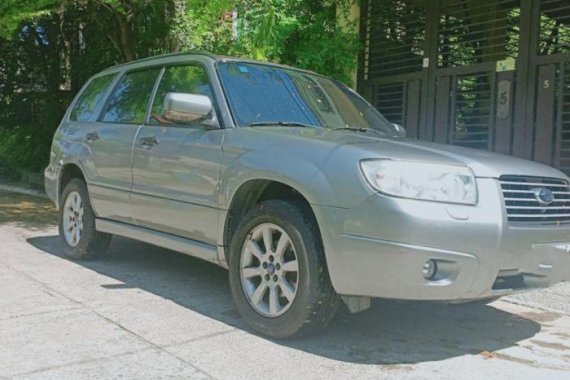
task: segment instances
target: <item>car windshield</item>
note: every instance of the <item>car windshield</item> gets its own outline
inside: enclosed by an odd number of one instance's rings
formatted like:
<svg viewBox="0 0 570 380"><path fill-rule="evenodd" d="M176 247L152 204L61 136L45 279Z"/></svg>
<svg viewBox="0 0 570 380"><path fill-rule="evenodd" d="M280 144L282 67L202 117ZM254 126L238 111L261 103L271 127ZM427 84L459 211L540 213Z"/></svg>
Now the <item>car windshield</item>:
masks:
<svg viewBox="0 0 570 380"><path fill-rule="evenodd" d="M372 131L393 137L400 136L396 127L383 116L372 106L344 84L329 78L297 70L268 65L235 61L237 62L219 62L218 71L233 115L238 126L284 126L314 127L355 131Z"/></svg>

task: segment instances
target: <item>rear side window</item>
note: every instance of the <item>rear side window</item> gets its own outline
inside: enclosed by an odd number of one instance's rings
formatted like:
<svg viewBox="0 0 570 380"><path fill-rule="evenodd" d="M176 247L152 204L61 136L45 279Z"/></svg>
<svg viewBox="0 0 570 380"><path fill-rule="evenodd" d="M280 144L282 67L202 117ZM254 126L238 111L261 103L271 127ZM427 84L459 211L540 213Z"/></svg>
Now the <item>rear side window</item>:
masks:
<svg viewBox="0 0 570 380"><path fill-rule="evenodd" d="M131 124L143 124L148 103L160 68L147 70L127 73L116 87L111 95L101 120L105 122Z"/></svg>
<svg viewBox="0 0 570 380"><path fill-rule="evenodd" d="M156 94L152 108L150 124L173 124L166 120L163 114L163 109L164 99L167 93L171 92L193 94L204 95L209 97L213 103L212 93L207 73L203 67L195 65L187 65L183 66L175 66L167 67L162 78Z"/></svg>
<svg viewBox="0 0 570 380"><path fill-rule="evenodd" d="M70 114L70 120L73 121L83 122L88 121L101 103L108 88L114 78L114 75L108 75L95 78L91 81L75 103Z"/></svg>

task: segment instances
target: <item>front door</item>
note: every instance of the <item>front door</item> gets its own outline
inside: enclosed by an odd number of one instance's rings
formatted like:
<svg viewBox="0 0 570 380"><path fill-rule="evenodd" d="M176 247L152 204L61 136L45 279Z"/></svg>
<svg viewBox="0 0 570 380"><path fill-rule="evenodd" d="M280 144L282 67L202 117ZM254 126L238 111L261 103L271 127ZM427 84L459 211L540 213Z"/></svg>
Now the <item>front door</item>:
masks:
<svg viewBox="0 0 570 380"><path fill-rule="evenodd" d="M148 70L130 72L124 75L115 87L98 121L89 126L85 131L87 143L90 147L94 165L95 176L90 180L89 187L91 200L98 217L127 222L131 222L129 203L129 197L132 179L131 166L132 145L138 130L143 123L148 103L160 69L146 69Z"/></svg>
<svg viewBox="0 0 570 380"><path fill-rule="evenodd" d="M212 91L205 68L198 64L184 64L165 68L154 98L148 123L139 130L134 145L132 170L133 178L131 201L132 215L137 224L144 227L210 244L215 245L218 222L218 212L217 203L223 130L209 127L200 122L195 122L184 125L173 123L167 119L162 111L165 94L171 92L206 95L213 101Z"/></svg>

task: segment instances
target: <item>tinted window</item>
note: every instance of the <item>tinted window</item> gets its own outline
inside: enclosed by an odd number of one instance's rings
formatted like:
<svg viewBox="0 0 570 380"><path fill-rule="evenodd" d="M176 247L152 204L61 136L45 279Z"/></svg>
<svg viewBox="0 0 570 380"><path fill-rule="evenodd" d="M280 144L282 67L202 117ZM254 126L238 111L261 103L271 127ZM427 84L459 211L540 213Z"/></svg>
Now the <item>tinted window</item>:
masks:
<svg viewBox="0 0 570 380"><path fill-rule="evenodd" d="M172 92L194 94L204 95L209 97L213 102L211 89L206 71L203 67L194 65L188 65L186 66L177 66L167 67L159 85L154 101L151 114L151 124L172 124L165 117L163 110L164 99L167 93Z"/></svg>
<svg viewBox="0 0 570 380"><path fill-rule="evenodd" d="M354 92L342 84L329 78L296 70L267 65L242 62L225 62L218 65L221 80L232 112L239 126L246 126L254 124L297 123L325 128L369 128L390 136L398 136L398 133L392 124L373 107Z"/></svg>
<svg viewBox="0 0 570 380"><path fill-rule="evenodd" d="M160 68L148 70L127 73L114 90L110 98L101 121L108 122L134 124L143 124L147 106Z"/></svg>
<svg viewBox="0 0 570 380"><path fill-rule="evenodd" d="M70 120L83 122L89 120L95 110L103 100L103 96L114 78L114 75L108 75L106 76L98 77L92 80L80 96L72 109L70 116Z"/></svg>
<svg viewBox="0 0 570 380"><path fill-rule="evenodd" d="M220 75L233 111L239 125L244 125L259 122L284 121L318 125L318 120L308 104L300 101L302 98L288 73L273 67L260 65L230 62L219 65Z"/></svg>

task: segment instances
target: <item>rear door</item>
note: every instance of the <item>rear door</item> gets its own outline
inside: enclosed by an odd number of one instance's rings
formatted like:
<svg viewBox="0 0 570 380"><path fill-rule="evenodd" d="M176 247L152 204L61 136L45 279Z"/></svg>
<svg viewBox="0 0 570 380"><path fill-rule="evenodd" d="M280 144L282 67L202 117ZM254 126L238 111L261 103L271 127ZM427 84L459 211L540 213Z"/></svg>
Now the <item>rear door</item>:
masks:
<svg viewBox="0 0 570 380"><path fill-rule="evenodd" d="M186 124L178 124L168 121L163 112L164 96L170 92L205 95L215 102L208 74L205 68L199 62L165 67L156 92L147 124L140 129L135 140L133 154L133 180L131 200L132 215L137 224L144 227L188 238L215 246L219 212L217 202L219 189L221 146L223 130L206 125L199 121Z"/></svg>
<svg viewBox="0 0 570 380"><path fill-rule="evenodd" d="M130 187L132 183L131 160L133 142L139 128L143 124L147 108L160 68L141 70L128 72L120 79L110 95L98 121L89 127L86 131L87 144L91 147L95 176L91 179L89 189L92 202L98 217L111 219L126 222L132 222L129 204Z"/></svg>

